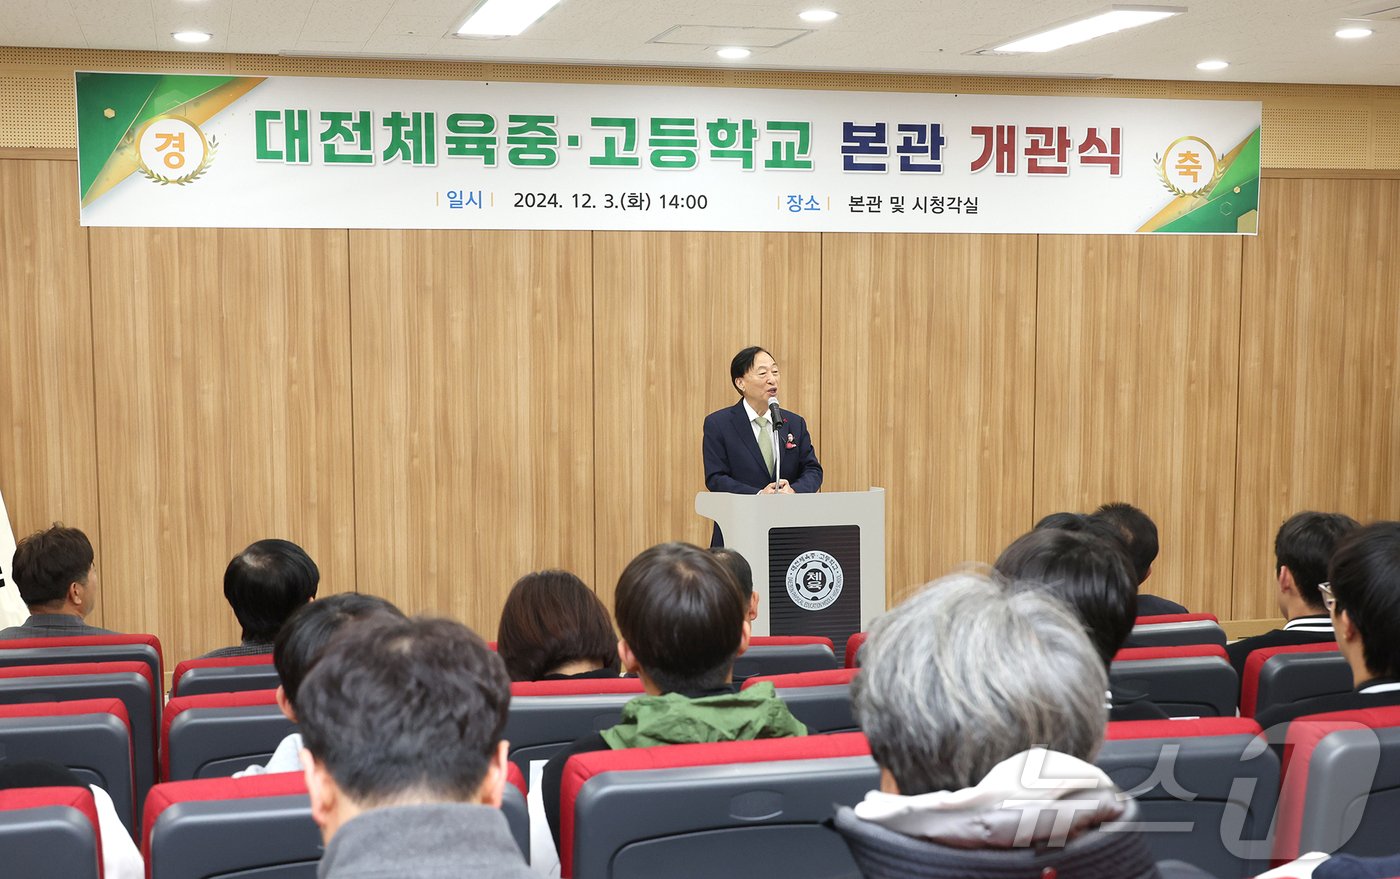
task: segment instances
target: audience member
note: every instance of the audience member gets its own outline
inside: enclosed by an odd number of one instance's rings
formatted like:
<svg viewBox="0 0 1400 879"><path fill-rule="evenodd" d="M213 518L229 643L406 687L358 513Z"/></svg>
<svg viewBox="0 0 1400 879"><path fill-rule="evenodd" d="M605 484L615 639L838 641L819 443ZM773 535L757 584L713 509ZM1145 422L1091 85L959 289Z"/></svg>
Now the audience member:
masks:
<svg viewBox="0 0 1400 879"><path fill-rule="evenodd" d="M733 576L747 603L747 620L752 623L757 617L761 594L754 588L752 569L747 559L735 549L729 547L717 546L708 550L723 562Z"/></svg>
<svg viewBox="0 0 1400 879"><path fill-rule="evenodd" d="M625 704L619 725L575 741L547 763L542 784L545 809L557 846L559 839L560 786L563 769L571 755L593 751L675 744L744 740L806 735L806 727L794 717L767 681L741 691L733 682L733 664L750 640L747 607L729 569L710 552L682 542L654 546L634 558L619 577L615 597L615 616L622 641L617 645L624 669L639 676L647 693Z"/></svg>
<svg viewBox="0 0 1400 879"><path fill-rule="evenodd" d="M92 545L83 531L56 523L52 527L29 535L17 544L11 565L13 579L30 614L23 624L0 630L0 640L116 634L109 630L88 625L83 621L97 606L100 592Z"/></svg>
<svg viewBox="0 0 1400 879"><path fill-rule="evenodd" d="M1337 646L1351 667L1355 689L1348 693L1324 695L1294 703L1272 706L1258 713L1257 720L1265 729L1303 716L1344 710L1400 705L1400 522L1385 520L1355 530L1339 542L1329 566L1329 580L1318 587L1333 624Z"/></svg>
<svg viewBox="0 0 1400 879"><path fill-rule="evenodd" d="M507 774L507 743L501 739L510 699L509 680L502 662L470 629L450 620L422 619L379 619L350 627L337 637L303 682L296 702L305 742L306 777L313 815L327 844L316 875L322 879L394 876L398 879L444 879L468 876L501 879L539 879L527 866L500 810Z"/></svg>
<svg viewBox="0 0 1400 879"><path fill-rule="evenodd" d="M277 703L284 716L294 723L298 722L297 703L301 684L336 635L349 625L382 618L405 618L400 610L384 598L360 593L341 593L303 605L288 621L279 633L274 645L273 658L280 680L276 693ZM291 733L281 741L266 765L254 765L234 774L239 777L301 770L300 753L303 743L300 733Z"/></svg>
<svg viewBox="0 0 1400 879"><path fill-rule="evenodd" d="M1284 646L1335 642L1332 623L1317 585L1327 580L1328 564L1339 541L1360 526L1356 521L1343 514L1312 512L1297 513L1282 524L1275 537L1276 603L1286 622L1283 628L1240 640L1226 647L1230 660L1242 680L1248 655L1256 650Z"/></svg>
<svg viewBox="0 0 1400 879"><path fill-rule="evenodd" d="M506 600L500 619L497 637L497 651L504 663L512 681L557 680L575 678L615 678L619 676L617 641L607 609L592 591L574 574L559 569L528 574L517 581Z"/></svg>
<svg viewBox="0 0 1400 879"><path fill-rule="evenodd" d="M12 760L0 763L0 790L47 787L87 787L92 793L97 817L103 879L145 879L145 866L141 853L118 815L110 795L98 785L87 785L73 772L65 766L45 760Z"/></svg>
<svg viewBox="0 0 1400 879"><path fill-rule="evenodd" d="M315 563L300 546L287 540L266 539L254 542L231 560L224 574L224 594L242 629L241 644L209 651L204 658L268 654L272 652L274 640L284 623L298 610L314 598L318 589L320 574Z"/></svg>
<svg viewBox="0 0 1400 879"><path fill-rule="evenodd" d="M1006 547L994 566L1004 576L1043 590L1064 602L1080 621L1107 669L1130 633L1136 617L1137 591L1128 561L1119 541L1090 529L1079 531L1044 529L1031 531ZM1165 719L1166 714L1140 694L1119 686L1107 691L1111 720Z"/></svg>
<svg viewBox="0 0 1400 879"><path fill-rule="evenodd" d="M1146 513L1132 505L1124 502L1103 504L1094 512L1093 516L1118 528L1123 538L1136 576L1139 591L1138 616L1155 616L1188 613L1187 607L1161 597L1141 592L1141 586L1151 574L1153 564L1159 552L1158 528Z"/></svg>
<svg viewBox="0 0 1400 879"><path fill-rule="evenodd" d="M1127 879L1204 875L1184 865L1156 865L1140 831L1132 828L1138 808L1092 762L1104 738L1104 664L1077 620L1048 595L976 574L959 574L937 581L875 622L867 642L863 667L852 686L852 707L881 772L881 785L854 808L840 807L834 822L866 879L908 877L1028 879L1052 876Z"/></svg>

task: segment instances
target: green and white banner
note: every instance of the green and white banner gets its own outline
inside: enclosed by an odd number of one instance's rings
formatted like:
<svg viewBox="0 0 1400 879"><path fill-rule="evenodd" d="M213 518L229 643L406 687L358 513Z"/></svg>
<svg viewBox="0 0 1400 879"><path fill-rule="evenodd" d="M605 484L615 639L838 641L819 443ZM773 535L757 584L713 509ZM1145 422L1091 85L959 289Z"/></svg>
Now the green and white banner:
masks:
<svg viewBox="0 0 1400 879"><path fill-rule="evenodd" d="M96 73L79 72L76 81L82 223L99 226L559 229L1051 233L1256 233L1261 106L1258 102L1193 101L439 81Z"/></svg>

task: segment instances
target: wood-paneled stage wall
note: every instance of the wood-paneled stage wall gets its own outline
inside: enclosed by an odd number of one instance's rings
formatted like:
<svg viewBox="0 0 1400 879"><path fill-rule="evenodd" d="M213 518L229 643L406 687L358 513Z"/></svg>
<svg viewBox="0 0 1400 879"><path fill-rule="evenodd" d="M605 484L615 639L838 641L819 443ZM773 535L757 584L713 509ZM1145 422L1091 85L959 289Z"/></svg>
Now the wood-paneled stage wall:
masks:
<svg viewBox="0 0 1400 879"><path fill-rule="evenodd" d="M236 640L220 587L227 558L253 539L280 535L304 544L321 565L325 592L354 589L386 595L411 611L452 614L488 634L515 576L556 565L577 570L607 598L624 562L654 541L707 537L691 498L702 486L699 427L705 413L732 401L726 365L737 348L758 341L774 349L784 369L783 400L810 419L831 490L888 488L889 600L968 560L987 560L1044 513L1126 498L1157 517L1164 547L1149 587L1228 620L1271 617L1271 535L1285 516L1301 508L1341 509L1361 518L1400 517L1400 256L1400 179L1268 178L1258 238L805 234L81 229L71 160L0 159L0 359L0 481L19 535L58 519L86 529L97 543L104 599L96 621L115 630L158 632L176 659Z"/></svg>

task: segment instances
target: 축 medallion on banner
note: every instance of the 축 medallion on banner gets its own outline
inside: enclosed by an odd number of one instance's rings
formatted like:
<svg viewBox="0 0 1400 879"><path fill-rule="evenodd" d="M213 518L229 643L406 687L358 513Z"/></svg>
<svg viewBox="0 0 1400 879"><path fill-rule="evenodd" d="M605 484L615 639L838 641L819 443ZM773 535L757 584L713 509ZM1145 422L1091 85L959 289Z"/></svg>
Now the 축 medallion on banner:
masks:
<svg viewBox="0 0 1400 879"><path fill-rule="evenodd" d="M183 186L200 178L212 162L219 145L215 138L206 138L199 126L185 117L167 113L153 119L142 128L137 140L140 171L146 178L163 186L173 184Z"/></svg>
<svg viewBox="0 0 1400 879"><path fill-rule="evenodd" d="M832 605L841 594L844 581L843 569L833 556L820 550L804 552L795 558L789 566L785 579L788 596L795 604L807 611L820 611Z"/></svg>
<svg viewBox="0 0 1400 879"><path fill-rule="evenodd" d="M1196 197L1206 195L1220 179L1225 167L1210 144L1198 136L1184 136L1173 141L1164 153L1154 157L1158 175L1164 187L1173 194L1180 197Z"/></svg>

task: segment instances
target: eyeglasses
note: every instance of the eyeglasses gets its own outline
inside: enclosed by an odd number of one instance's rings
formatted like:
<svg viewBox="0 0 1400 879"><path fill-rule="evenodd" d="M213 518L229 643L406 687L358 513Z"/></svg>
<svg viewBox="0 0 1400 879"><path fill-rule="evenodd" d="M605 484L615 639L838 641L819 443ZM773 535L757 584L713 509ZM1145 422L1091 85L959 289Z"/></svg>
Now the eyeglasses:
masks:
<svg viewBox="0 0 1400 879"><path fill-rule="evenodd" d="M1329 614L1334 613L1336 607L1337 601L1332 590L1330 582L1325 581L1318 584L1318 588L1323 598L1323 603L1325 608Z"/></svg>

